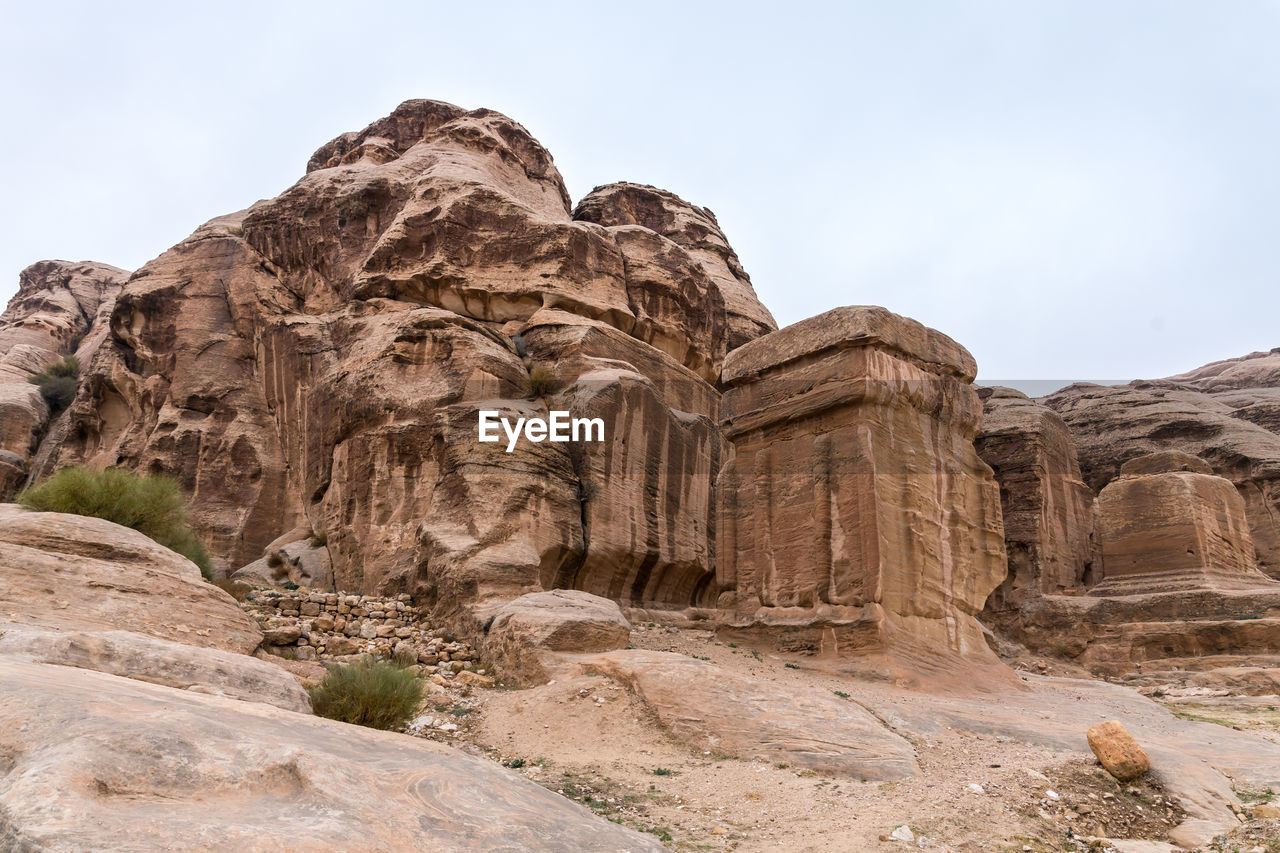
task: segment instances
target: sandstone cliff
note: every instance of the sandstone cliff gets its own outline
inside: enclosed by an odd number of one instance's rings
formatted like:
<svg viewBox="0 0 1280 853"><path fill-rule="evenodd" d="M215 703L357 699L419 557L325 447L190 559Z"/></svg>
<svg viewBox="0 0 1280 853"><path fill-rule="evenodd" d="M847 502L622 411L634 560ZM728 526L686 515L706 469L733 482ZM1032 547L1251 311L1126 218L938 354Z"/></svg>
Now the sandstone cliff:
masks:
<svg viewBox="0 0 1280 853"><path fill-rule="evenodd" d="M129 273L104 264L45 261L29 266L20 276L19 290L0 317L0 501L9 498L26 479L31 460L49 425L50 411L37 388L27 380L64 356L75 355L81 364L87 364L107 335L105 322Z"/></svg>
<svg viewBox="0 0 1280 853"><path fill-rule="evenodd" d="M627 183L598 187L574 207L549 153L518 124L499 113L411 100L380 121L321 146L296 184L275 198L212 221L132 275L93 333L105 342L85 366L79 395L32 465L34 477L71 462L172 473L190 495L195 523L222 571L262 575L273 559L287 576L346 592L404 594L465 630L481 634L498 607L527 593L560 587L587 591L642 610L728 623L778 642L839 654L889 654L946 669L954 658L991 661L974 616L1005 573L997 488L972 447L981 414L971 356L948 337L881 309L841 309L779 332L712 213L662 189ZM604 442L488 444L475 441L479 410L533 418L553 408L604 421ZM22 427L20 439L33 448L38 430Z"/></svg>

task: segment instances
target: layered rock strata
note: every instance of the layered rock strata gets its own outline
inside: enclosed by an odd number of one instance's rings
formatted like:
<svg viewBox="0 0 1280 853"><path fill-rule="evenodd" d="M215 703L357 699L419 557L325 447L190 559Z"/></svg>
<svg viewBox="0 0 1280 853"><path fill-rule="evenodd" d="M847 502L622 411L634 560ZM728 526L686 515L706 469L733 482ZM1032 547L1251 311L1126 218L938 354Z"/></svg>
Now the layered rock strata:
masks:
<svg viewBox="0 0 1280 853"><path fill-rule="evenodd" d="M104 264L43 261L26 268L20 275L19 290L0 317L0 500L9 499L26 480L33 456L49 425L50 412L38 389L27 380L65 356L76 355L81 365L87 365L107 334L105 322L129 273Z"/></svg>
<svg viewBox="0 0 1280 853"><path fill-rule="evenodd" d="M1119 595L1189 588L1245 588L1274 585L1258 569L1242 498L1229 481L1211 474L1208 463L1175 450L1134 459L1122 465L1121 476L1106 486L1097 499L1099 583L1090 590L1091 595Z"/></svg>
<svg viewBox="0 0 1280 853"><path fill-rule="evenodd" d="M1073 385L1045 398L1043 402L1062 416L1076 444L1082 473L1087 484L1097 492L1118 476L1125 461L1156 452L1175 449L1205 460L1214 473L1231 481L1243 499L1253 542L1262 570L1272 576L1280 575L1280 435L1242 417L1240 410L1189 385L1168 380L1139 382L1124 386Z"/></svg>
<svg viewBox="0 0 1280 853"><path fill-rule="evenodd" d="M1000 488L1008 565L1008 575L987 602L987 611L995 616L1015 610L1025 598L1079 589L1092 581L1093 545L1093 494L1083 481L1072 437L1060 416L1017 391L1005 388L989 388L978 391L984 399L984 415L975 446L981 458L990 465Z"/></svg>
<svg viewBox="0 0 1280 853"><path fill-rule="evenodd" d="M56 440L46 441L33 468L38 475L70 462L169 473L180 479L218 571L270 584L289 581L331 594L407 595L440 623L477 638L502 604L545 589L576 589L643 611L724 617L790 643L827 651L946 650L947 655L987 655L973 619L1003 566L997 491L972 446L980 411L970 355L945 336L879 309L843 309L779 333L711 212L656 188L626 183L598 187L574 208L549 153L517 123L495 112L413 100L361 131L342 135L315 152L301 180L278 197L209 223L131 276L96 334L104 338ZM479 411L532 419L559 408L604 423L604 441L478 443Z"/></svg>
<svg viewBox="0 0 1280 853"><path fill-rule="evenodd" d="M737 633L767 633L786 647L832 653L881 653L908 661L915 670L959 656L979 660L990 656L975 616L1005 575L1004 547L997 486L973 447L982 407L972 386L975 365L969 353L944 335L878 308L839 308L742 346L726 359L721 425L734 450L721 473L718 557L719 604Z"/></svg>

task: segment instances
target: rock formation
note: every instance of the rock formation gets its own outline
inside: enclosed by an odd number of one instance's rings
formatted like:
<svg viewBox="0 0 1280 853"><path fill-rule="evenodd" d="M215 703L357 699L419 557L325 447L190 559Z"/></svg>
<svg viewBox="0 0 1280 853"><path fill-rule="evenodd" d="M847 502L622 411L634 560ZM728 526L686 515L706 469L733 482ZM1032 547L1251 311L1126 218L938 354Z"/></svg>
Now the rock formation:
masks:
<svg viewBox="0 0 1280 853"><path fill-rule="evenodd" d="M1266 587L1269 580L1259 572L1241 497L1230 482L1212 474L1207 462L1177 451L1167 451L1130 460L1121 467L1121 476L1107 485L1098 496L1097 509L1099 563L1097 575L1100 582L1089 591L1094 595L1129 594L1146 591L1170 591L1181 588Z"/></svg>
<svg viewBox="0 0 1280 853"><path fill-rule="evenodd" d="M947 337L880 309L847 309L778 333L712 213L661 189L626 182L596 188L574 208L549 153L507 116L430 101L409 101L362 131L342 135L318 149L300 180L280 196L210 222L132 275L93 333L106 342L86 366L79 395L32 467L35 477L72 462L171 473L190 495L194 520L221 574L300 583L330 592L404 595L477 639L497 606L541 589L575 589L646 611L734 621L821 650L988 656L973 618L1003 567L994 483L971 447L979 416L972 357ZM557 409L603 422L605 441L482 443L476 440L480 410L529 419ZM755 493L746 479L758 465L805 466ZM771 503L806 488L812 493L755 531ZM824 525L803 543L788 527L801 518ZM750 536L775 537L781 573ZM769 451L761 444L790 417L789 440ZM17 443L29 454L40 437L24 420Z"/></svg>
<svg viewBox="0 0 1280 853"><path fill-rule="evenodd" d="M1093 493L1083 482L1074 444L1065 424L1056 413L1010 388L980 389L984 402L983 422L975 447L982 459L990 465L999 484L1008 560L1008 575L987 602L987 610L996 615L1018 607L1026 597L1078 589L1093 581L1090 571L1093 559Z"/></svg>
<svg viewBox="0 0 1280 853"><path fill-rule="evenodd" d="M30 462L47 428L51 412L36 387L26 380L65 356L76 355L82 365L86 365L107 334L105 322L129 273L104 264L42 261L21 272L19 289L0 318L0 500L8 499L26 479Z"/></svg>
<svg viewBox="0 0 1280 853"><path fill-rule="evenodd" d="M0 846L6 850L101 849L106 840L119 849L170 849L194 844L219 849L410 849L461 850L515 845L522 849L663 849L650 837L618 827L494 764L427 741L312 717L309 699L293 676L276 664L250 656L264 636L230 596L203 580L196 566L134 531L99 519L22 510L0 504L0 762Z"/></svg>
<svg viewBox="0 0 1280 853"><path fill-rule="evenodd" d="M1253 541L1262 570L1273 576L1280 576L1280 435L1238 416L1240 412L1215 397L1171 380L1108 387L1078 383L1045 398L1044 403L1062 416L1075 441L1085 482L1097 492L1119 475L1122 464L1131 459L1163 450L1178 450L1203 459L1215 473L1233 482L1243 499Z"/></svg>
<svg viewBox="0 0 1280 853"><path fill-rule="evenodd" d="M874 651L909 660L908 670L926 668L951 655L981 660L988 652L975 616L1004 576L1005 562L998 492L990 470L973 449L982 406L972 386L976 366L969 353L944 335L877 307L833 310L742 346L726 359L721 424L734 450L721 475L721 507L717 538L720 603L736 631L782 635L787 646L831 653Z"/></svg>

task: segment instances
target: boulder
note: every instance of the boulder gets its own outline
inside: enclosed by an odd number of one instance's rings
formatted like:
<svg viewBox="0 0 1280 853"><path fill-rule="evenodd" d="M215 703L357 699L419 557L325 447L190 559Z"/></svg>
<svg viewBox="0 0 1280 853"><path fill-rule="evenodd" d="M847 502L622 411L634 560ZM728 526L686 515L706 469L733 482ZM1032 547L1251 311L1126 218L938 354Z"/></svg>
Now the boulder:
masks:
<svg viewBox="0 0 1280 853"><path fill-rule="evenodd" d="M1112 720L1096 724L1087 730L1087 740L1090 748L1099 761L1108 772L1123 784L1129 782L1150 770L1151 766L1148 755L1119 721Z"/></svg>
<svg viewBox="0 0 1280 853"><path fill-rule="evenodd" d="M1243 499L1251 536L1262 571L1280 577L1280 435L1238 416L1238 410L1214 396L1170 379L1151 382L1134 382L1126 386L1072 385L1045 398L1042 402L1060 414L1074 438L1084 479L1097 492L1120 475L1124 462L1155 452L1176 450L1205 461L1216 474L1231 481Z"/></svg>
<svg viewBox="0 0 1280 853"><path fill-rule="evenodd" d="M522 596L501 606L494 614L486 635L483 655L509 683L525 685L541 683L548 679L547 666L562 653L584 653L626 649L632 628L615 602L585 592L573 590L552 590Z"/></svg>
<svg viewBox="0 0 1280 853"><path fill-rule="evenodd" d="M189 848L250 851L409 850L468 851L478 849L564 850L663 850L656 839L611 823L490 761L426 740L358 727L260 704L184 691L100 673L0 658L0 754L5 772L0 778L0 837L14 850L100 850L106 838L117 849L146 850Z"/></svg>
<svg viewBox="0 0 1280 853"><path fill-rule="evenodd" d="M333 589L332 563L326 545L307 528L298 528L283 535L267 545L263 557L239 568L231 574L231 578L257 584L276 585L288 582L312 589Z"/></svg>
<svg viewBox="0 0 1280 853"><path fill-rule="evenodd" d="M974 447L982 405L971 384L976 367L971 355L947 336L877 307L839 308L745 344L726 357L720 421L734 449L720 472L717 580L733 636L763 637L786 648L835 654L898 657L904 672L951 671L959 660L990 666L996 663L975 617L1006 572L998 486Z"/></svg>

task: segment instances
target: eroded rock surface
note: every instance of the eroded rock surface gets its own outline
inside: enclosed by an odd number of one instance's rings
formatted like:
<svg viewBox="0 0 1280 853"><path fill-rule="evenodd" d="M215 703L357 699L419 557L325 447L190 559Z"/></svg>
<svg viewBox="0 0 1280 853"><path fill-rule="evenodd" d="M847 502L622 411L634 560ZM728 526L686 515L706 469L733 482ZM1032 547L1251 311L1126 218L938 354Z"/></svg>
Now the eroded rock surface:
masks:
<svg viewBox="0 0 1280 853"><path fill-rule="evenodd" d="M104 264L43 261L26 268L20 275L19 290L0 317L0 501L10 498L26 479L32 458L48 424L50 413L37 388L26 380L67 355L76 355L82 365L87 365L107 334L105 322L129 273Z"/></svg>
<svg viewBox="0 0 1280 853"><path fill-rule="evenodd" d="M783 763L817 771L864 779L897 780L919 772L910 742L888 730L866 709L836 696L810 692L797 693L721 670L716 666L678 654L627 649L593 656L576 661L577 668L607 676L627 686L658 718L664 728L680 742L696 750Z"/></svg>
<svg viewBox="0 0 1280 853"><path fill-rule="evenodd" d="M488 627L484 648L485 659L493 664L507 682L529 686L548 680L547 668L563 653L589 653L625 649L628 645L631 627L616 603L584 592L571 590L555 590L525 595L500 607Z"/></svg>
<svg viewBox="0 0 1280 853"><path fill-rule="evenodd" d="M1092 595L1118 595L1198 587L1207 589L1275 586L1274 581L1259 573L1243 501L1229 480L1210 474L1207 463L1182 453L1168 451L1125 462L1120 475L1103 489L1097 500L1098 576L1101 582L1089 590Z"/></svg>
<svg viewBox="0 0 1280 853"><path fill-rule="evenodd" d="M654 838L607 822L583 808L488 761L424 740L352 726L265 705L194 693L99 673L0 658L0 802L0 842L14 850L99 850L106 838L118 849L199 848L230 851L433 850L663 850Z"/></svg>
<svg viewBox="0 0 1280 853"><path fill-rule="evenodd" d="M984 416L976 447L981 458L990 465L999 484L1009 570L1006 578L988 600L987 610L996 615L1015 610L1025 598L1077 589L1091 581L1090 572L1093 560L1093 492L1083 483L1073 439L1058 414L1012 389L994 388L979 390L984 399Z"/></svg>
<svg viewBox="0 0 1280 853"><path fill-rule="evenodd" d="M906 660L906 670L947 669L958 658L993 662L975 616L1006 573L998 487L973 446L982 406L971 384L976 367L970 354L945 335L879 308L840 308L761 338L730 353L725 366L721 424L734 449L720 476L721 510L717 532L720 603L741 635L767 634L786 647L833 653L886 653Z"/></svg>
<svg viewBox="0 0 1280 853"><path fill-rule="evenodd" d="M572 214L563 182L547 152L509 117L430 101L411 101L359 133L345 134L319 149L301 180L277 198L210 222L132 276L110 317L110 339L88 372L61 439L42 456L40 472L75 461L173 473L191 497L194 520L223 574L257 562L280 535L305 528L325 553L293 554L285 544L270 549L288 577L322 586L350 592L409 593L464 624L470 608L554 586L574 586L631 603L677 608L714 598L713 479L724 448L716 426L717 381L726 350L774 327L712 215L665 192L623 184L599 189ZM608 421L606 446L520 443L513 453L474 440L480 409L527 417L546 414L548 403L577 405ZM534 367L561 376L557 397L530 399L526 387ZM265 578L279 566L252 566L253 575Z"/></svg>
<svg viewBox="0 0 1280 853"><path fill-rule="evenodd" d="M1280 435L1237 416L1237 410L1217 398L1184 384L1165 380L1120 386L1072 385L1044 399L1044 403L1061 415L1075 440L1084 479L1097 492L1118 476L1124 462L1154 452L1177 449L1209 463L1214 473L1231 481L1243 497L1251 534L1262 571L1273 576L1280 575Z"/></svg>

